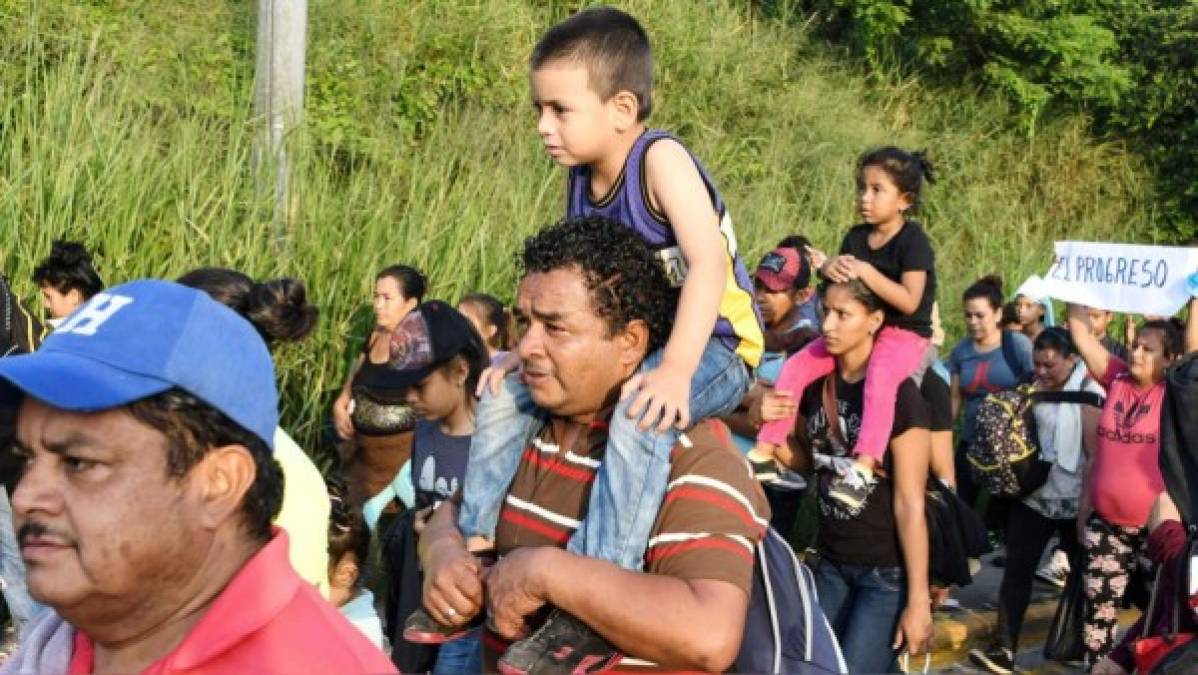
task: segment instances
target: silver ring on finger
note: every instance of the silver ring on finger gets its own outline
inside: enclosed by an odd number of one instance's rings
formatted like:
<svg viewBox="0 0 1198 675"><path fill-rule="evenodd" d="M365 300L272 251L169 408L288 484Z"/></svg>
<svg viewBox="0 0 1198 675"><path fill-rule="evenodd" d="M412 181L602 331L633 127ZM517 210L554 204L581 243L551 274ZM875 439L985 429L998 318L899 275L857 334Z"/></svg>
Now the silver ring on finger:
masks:
<svg viewBox="0 0 1198 675"><path fill-rule="evenodd" d="M457 616L457 611L453 607L449 607L443 612L446 617L451 618Z"/></svg>

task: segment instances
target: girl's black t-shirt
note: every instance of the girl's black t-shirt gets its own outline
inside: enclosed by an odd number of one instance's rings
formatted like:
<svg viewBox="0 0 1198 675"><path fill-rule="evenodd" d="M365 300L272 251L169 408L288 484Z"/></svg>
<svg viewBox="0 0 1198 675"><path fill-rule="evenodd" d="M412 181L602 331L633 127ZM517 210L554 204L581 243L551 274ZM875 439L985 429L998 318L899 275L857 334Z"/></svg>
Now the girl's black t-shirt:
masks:
<svg viewBox="0 0 1198 675"><path fill-rule="evenodd" d="M902 559L893 504L893 487L889 478L880 478L861 512L854 518L840 519L829 509L820 504L817 547L822 557L840 563L870 566L902 566ZM800 413L805 421L807 437L811 440L813 452L840 457L851 457L851 449L856 443L862 418L865 380L849 384L835 373L835 387L841 433L847 447L840 447L829 439L827 418L824 411L822 394L825 378L820 378L805 389L800 404ZM929 428L929 416L926 404L915 381L908 379L900 385L895 406L895 420L889 437L893 438L912 428ZM833 475L830 470L819 470L817 474L817 500L825 500L826 483ZM889 475L894 469L889 448L882 464ZM925 376L936 377L931 372Z"/></svg>
<svg viewBox="0 0 1198 675"><path fill-rule="evenodd" d="M887 304L885 311L886 324L907 330L926 338L932 337L932 323L931 318L937 284L934 253L930 240L921 225L914 221L907 221L900 230L883 246L876 250L870 248L867 238L873 227L865 223L855 226L844 236L839 253L851 255L858 259L869 263L890 280L901 284L903 271L926 271L927 279L919 305L913 314L905 315Z"/></svg>

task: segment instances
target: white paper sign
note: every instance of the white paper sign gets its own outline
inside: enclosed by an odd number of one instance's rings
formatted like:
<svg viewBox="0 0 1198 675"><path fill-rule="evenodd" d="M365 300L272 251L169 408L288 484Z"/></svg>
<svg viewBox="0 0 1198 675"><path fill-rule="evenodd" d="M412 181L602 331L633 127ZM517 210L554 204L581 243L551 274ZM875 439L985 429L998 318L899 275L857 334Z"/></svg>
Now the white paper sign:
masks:
<svg viewBox="0 0 1198 675"><path fill-rule="evenodd" d="M1035 300L1052 297L1043 279L1038 275L1032 275L1019 286L1011 297L1022 295Z"/></svg>
<svg viewBox="0 0 1198 675"><path fill-rule="evenodd" d="M1126 313L1168 315L1176 314L1190 299L1186 277L1198 270L1198 248L1190 248L1065 241L1055 243L1055 261L1039 286L1047 295L1063 301Z"/></svg>

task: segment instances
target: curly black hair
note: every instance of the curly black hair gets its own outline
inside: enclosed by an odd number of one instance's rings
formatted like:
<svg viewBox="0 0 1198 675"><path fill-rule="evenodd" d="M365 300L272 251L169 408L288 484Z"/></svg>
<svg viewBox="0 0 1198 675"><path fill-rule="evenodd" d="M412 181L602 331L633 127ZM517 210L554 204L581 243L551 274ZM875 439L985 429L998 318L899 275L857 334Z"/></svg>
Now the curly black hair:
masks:
<svg viewBox="0 0 1198 675"><path fill-rule="evenodd" d="M526 239L523 251L517 261L525 273L544 273L568 267L577 267L581 272L598 315L607 322L609 336L623 329L633 320L644 320L649 327L649 348L651 352L664 346L671 329L678 300L678 291L674 289L647 244L628 227L602 217L592 216L581 218L568 218Z"/></svg>
<svg viewBox="0 0 1198 675"><path fill-rule="evenodd" d="M104 285L93 265L92 255L82 243L56 239L52 244L51 254L35 267L32 280L40 286L48 286L64 294L68 293L72 290L78 290L85 301L103 289Z"/></svg>

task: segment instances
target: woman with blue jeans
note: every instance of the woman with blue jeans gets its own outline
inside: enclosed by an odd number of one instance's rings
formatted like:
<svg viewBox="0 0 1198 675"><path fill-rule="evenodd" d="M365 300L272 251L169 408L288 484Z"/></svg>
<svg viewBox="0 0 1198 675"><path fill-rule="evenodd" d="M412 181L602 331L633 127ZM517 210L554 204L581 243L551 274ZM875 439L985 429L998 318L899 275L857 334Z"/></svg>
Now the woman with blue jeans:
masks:
<svg viewBox="0 0 1198 675"><path fill-rule="evenodd" d="M858 281L831 284L825 292L822 331L829 352L836 358L837 370L809 385L802 393L796 426L789 441L794 452L792 469L814 476L819 508L818 562L815 571L820 603L839 640L850 672L872 673L893 671L900 651L916 656L925 651L932 627L928 566L928 535L923 504L930 457L929 412L917 384L908 378L900 387L883 465L885 472L860 508L848 509L843 502L827 498L828 483L839 473L852 469L852 449L861 426L866 370L884 316L880 300Z"/></svg>

